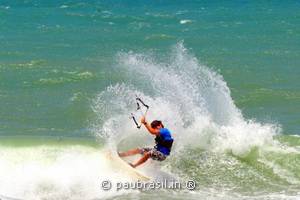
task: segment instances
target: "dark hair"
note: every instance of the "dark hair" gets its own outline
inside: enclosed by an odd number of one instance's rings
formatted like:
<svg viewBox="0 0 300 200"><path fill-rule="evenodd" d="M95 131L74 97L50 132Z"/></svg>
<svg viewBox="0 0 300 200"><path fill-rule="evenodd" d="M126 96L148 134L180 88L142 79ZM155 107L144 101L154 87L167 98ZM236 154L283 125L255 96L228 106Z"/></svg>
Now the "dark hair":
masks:
<svg viewBox="0 0 300 200"><path fill-rule="evenodd" d="M156 128L161 125L162 125L163 128L163 126L162 122L158 120L154 120L153 122L152 120L151 126L152 128Z"/></svg>

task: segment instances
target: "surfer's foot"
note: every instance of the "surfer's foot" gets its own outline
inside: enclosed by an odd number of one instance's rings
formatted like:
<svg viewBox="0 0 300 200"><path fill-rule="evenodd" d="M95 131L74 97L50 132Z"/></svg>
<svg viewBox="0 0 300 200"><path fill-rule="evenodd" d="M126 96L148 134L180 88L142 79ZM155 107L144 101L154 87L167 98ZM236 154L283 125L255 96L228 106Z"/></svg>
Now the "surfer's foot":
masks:
<svg viewBox="0 0 300 200"><path fill-rule="evenodd" d="M117 152L119 156L119 157L123 157L128 156L126 153L127 152Z"/></svg>
<svg viewBox="0 0 300 200"><path fill-rule="evenodd" d="M131 167L135 168L134 164L130 163L128 163Z"/></svg>

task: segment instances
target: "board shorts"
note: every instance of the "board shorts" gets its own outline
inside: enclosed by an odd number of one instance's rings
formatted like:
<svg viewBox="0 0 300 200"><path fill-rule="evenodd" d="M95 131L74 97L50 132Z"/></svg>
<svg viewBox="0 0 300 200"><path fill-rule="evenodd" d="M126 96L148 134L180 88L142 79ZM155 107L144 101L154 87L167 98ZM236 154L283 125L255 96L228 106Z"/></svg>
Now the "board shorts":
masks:
<svg viewBox="0 0 300 200"><path fill-rule="evenodd" d="M143 154L149 152L150 152L150 157L154 160L161 161L165 160L167 156L165 155L161 152L154 148L144 147L146 148L141 148L141 152L139 153Z"/></svg>

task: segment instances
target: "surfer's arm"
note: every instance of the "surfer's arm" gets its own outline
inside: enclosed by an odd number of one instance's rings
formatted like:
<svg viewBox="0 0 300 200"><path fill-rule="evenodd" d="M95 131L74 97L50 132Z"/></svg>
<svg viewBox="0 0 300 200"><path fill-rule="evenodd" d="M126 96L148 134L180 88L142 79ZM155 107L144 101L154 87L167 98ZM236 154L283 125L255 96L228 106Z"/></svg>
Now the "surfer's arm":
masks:
<svg viewBox="0 0 300 200"><path fill-rule="evenodd" d="M151 134L155 135L159 134L159 130L155 129L154 129L146 122L144 123L143 123L147 129Z"/></svg>
<svg viewBox="0 0 300 200"><path fill-rule="evenodd" d="M141 119L142 124L144 124L144 125L149 132L150 134L157 135L159 134L159 130L155 129L152 128L151 125L149 125L146 121L144 117Z"/></svg>

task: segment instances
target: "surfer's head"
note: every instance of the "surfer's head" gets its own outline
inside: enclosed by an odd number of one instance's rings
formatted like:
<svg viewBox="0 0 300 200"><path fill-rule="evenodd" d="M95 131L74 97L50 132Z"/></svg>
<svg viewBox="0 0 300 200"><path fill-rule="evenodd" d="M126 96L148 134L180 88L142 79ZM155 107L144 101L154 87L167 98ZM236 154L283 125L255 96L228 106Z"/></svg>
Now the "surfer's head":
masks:
<svg viewBox="0 0 300 200"><path fill-rule="evenodd" d="M153 120L155 121L152 121L151 126L153 129L158 129L156 128L160 129L158 128L164 128L164 127L161 121L157 120Z"/></svg>

